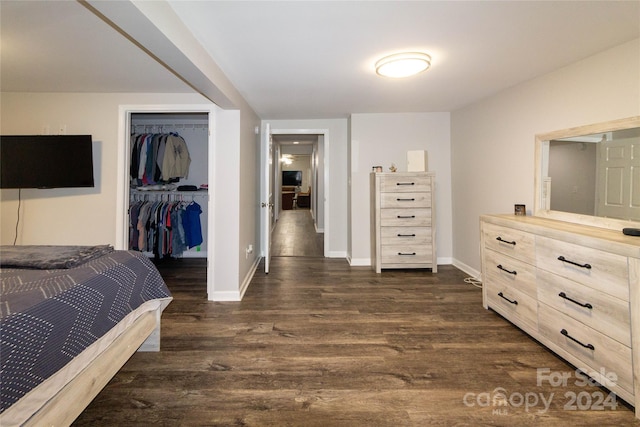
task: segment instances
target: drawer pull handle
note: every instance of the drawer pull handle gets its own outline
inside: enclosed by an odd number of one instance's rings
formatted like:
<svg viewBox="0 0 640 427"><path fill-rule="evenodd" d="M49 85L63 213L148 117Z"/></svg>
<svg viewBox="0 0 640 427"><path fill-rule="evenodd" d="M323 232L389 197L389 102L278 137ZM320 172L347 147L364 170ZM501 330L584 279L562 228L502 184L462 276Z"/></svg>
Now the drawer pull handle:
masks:
<svg viewBox="0 0 640 427"><path fill-rule="evenodd" d="M404 216L400 215L397 215L397 218L400 219L409 219L414 218L417 216L413 215Z"/></svg>
<svg viewBox="0 0 640 427"><path fill-rule="evenodd" d="M560 292L558 295L562 298L572 302L580 306L588 309L592 309L594 307L589 303L581 303L567 296L565 292Z"/></svg>
<svg viewBox="0 0 640 427"><path fill-rule="evenodd" d="M505 268L501 265L497 265L497 268L508 273L513 275L517 275L517 271L511 271Z"/></svg>
<svg viewBox="0 0 640 427"><path fill-rule="evenodd" d="M416 234L397 234L397 237L416 237Z"/></svg>
<svg viewBox="0 0 640 427"><path fill-rule="evenodd" d="M519 305L518 304L517 300L511 300L504 296L502 292L499 292L498 295L499 296L507 301L512 304L517 305Z"/></svg>
<svg viewBox="0 0 640 427"><path fill-rule="evenodd" d="M496 240L497 240L504 243L510 244L515 246L516 244L516 242L514 241L509 241L505 240L500 237L497 237Z"/></svg>
<svg viewBox="0 0 640 427"><path fill-rule="evenodd" d="M398 198L395 200L400 201L415 201L415 198Z"/></svg>
<svg viewBox="0 0 640 427"><path fill-rule="evenodd" d="M580 267L588 269L591 269L592 267L589 263L581 264L578 263L567 259L563 256L559 256L557 259L560 261L564 262Z"/></svg>
<svg viewBox="0 0 640 427"><path fill-rule="evenodd" d="M595 350L595 347L591 344L584 344L578 340L569 335L569 334L566 329L562 329L560 332L561 334L575 342L581 345L582 347L587 348L591 350Z"/></svg>
<svg viewBox="0 0 640 427"><path fill-rule="evenodd" d="M399 182L395 184L398 186L411 185L415 185L415 183L413 182Z"/></svg>
<svg viewBox="0 0 640 427"><path fill-rule="evenodd" d="M415 252L411 253L406 253L398 252L398 255L401 256L415 256L416 254Z"/></svg>

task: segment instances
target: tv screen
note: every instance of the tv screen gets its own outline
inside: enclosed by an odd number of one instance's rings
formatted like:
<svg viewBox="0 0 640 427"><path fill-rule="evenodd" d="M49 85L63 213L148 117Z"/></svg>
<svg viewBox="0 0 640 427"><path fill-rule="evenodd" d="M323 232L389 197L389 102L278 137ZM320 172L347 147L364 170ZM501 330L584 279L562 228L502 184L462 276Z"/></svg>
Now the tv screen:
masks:
<svg viewBox="0 0 640 427"><path fill-rule="evenodd" d="M302 184L302 171L282 171L282 186L298 186Z"/></svg>
<svg viewBox="0 0 640 427"><path fill-rule="evenodd" d="M37 136L0 136L0 188L53 188L76 187L94 187L92 149L92 135L39 135Z"/></svg>

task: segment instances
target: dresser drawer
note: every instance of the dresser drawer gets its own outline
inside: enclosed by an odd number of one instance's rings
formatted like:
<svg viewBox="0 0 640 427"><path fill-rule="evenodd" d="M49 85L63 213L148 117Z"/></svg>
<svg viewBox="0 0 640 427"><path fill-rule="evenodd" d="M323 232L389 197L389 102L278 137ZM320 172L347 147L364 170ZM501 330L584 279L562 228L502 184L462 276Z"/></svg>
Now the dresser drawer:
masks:
<svg viewBox="0 0 640 427"><path fill-rule="evenodd" d="M433 257L432 249L430 246L418 245L383 245L381 248L381 260L383 267L387 264L431 264Z"/></svg>
<svg viewBox="0 0 640 427"><path fill-rule="evenodd" d="M494 283L501 288L510 288L518 290L528 295L533 298L537 298L536 283L536 270L534 266L494 251L486 249L485 252L485 261L484 272L486 275L485 282L489 282Z"/></svg>
<svg viewBox="0 0 640 427"><path fill-rule="evenodd" d="M625 301L629 301L628 266L627 258L620 255L613 254L599 250L556 240L540 236L536 237L536 255L538 268L546 270L581 283L614 296Z"/></svg>
<svg viewBox="0 0 640 427"><path fill-rule="evenodd" d="M631 339L629 303L605 293L596 290L567 279L539 269L538 274L538 300L571 317L627 346L631 346Z"/></svg>
<svg viewBox="0 0 640 427"><path fill-rule="evenodd" d="M488 306L515 324L529 331L533 331L537 330L537 301L526 294L510 287L502 285L498 283L489 282L485 283Z"/></svg>
<svg viewBox="0 0 640 427"><path fill-rule="evenodd" d="M415 227L419 226L423 227L431 225L431 208L415 208L401 209L380 209L380 224L382 227L391 226L411 226Z"/></svg>
<svg viewBox="0 0 640 427"><path fill-rule="evenodd" d="M431 208L431 192L423 192L421 193L381 193L380 200L381 208Z"/></svg>
<svg viewBox="0 0 640 427"><path fill-rule="evenodd" d="M574 363L576 367L588 371L585 367L598 372L603 368L608 373L614 373L617 377L616 384L628 392L633 393L632 380L632 356L631 349L572 318L563 314L544 304L540 304L538 310L538 319L539 331L542 336L563 350L569 353L581 361L585 366Z"/></svg>
<svg viewBox="0 0 640 427"><path fill-rule="evenodd" d="M535 236L529 233L519 230L487 223L483 223L483 238L485 247L531 264L535 263Z"/></svg>
<svg viewBox="0 0 640 427"><path fill-rule="evenodd" d="M380 176L380 190L382 193L387 192L423 192L430 191L431 185L431 176L425 175L393 173L395 174L386 174Z"/></svg>
<svg viewBox="0 0 640 427"><path fill-rule="evenodd" d="M432 241L432 232L431 227L381 227L380 229L381 245L415 245L430 244Z"/></svg>

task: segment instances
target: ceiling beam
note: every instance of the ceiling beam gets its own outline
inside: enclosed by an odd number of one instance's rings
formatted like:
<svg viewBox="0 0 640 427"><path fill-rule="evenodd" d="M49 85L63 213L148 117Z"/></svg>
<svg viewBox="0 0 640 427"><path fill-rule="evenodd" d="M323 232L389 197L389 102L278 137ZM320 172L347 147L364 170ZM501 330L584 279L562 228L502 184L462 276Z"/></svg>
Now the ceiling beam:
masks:
<svg viewBox="0 0 640 427"><path fill-rule="evenodd" d="M122 0L118 1L92 0L78 0L86 7L135 44L196 91L223 109L237 109L241 103L246 102L204 48L180 19L167 2L161 1Z"/></svg>

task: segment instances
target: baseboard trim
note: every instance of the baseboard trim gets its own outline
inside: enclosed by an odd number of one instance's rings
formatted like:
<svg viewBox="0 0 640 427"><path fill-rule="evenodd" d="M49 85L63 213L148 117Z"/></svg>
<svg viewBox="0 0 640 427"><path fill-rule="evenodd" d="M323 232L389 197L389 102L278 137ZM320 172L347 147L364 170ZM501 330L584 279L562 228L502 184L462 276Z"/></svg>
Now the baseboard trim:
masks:
<svg viewBox="0 0 640 427"><path fill-rule="evenodd" d="M347 258L348 263L349 261L350 266L366 266L370 267L372 265L371 263L371 259L369 258Z"/></svg>
<svg viewBox="0 0 640 427"><path fill-rule="evenodd" d="M453 265L457 268L461 270L469 275L474 278L481 280L481 272L475 269L456 259L453 260Z"/></svg>
<svg viewBox="0 0 640 427"><path fill-rule="evenodd" d="M257 257L254 261L251 267L247 273L240 287L240 291L239 298L240 296L239 302L243 297L250 284L250 283L254 276L261 260L261 257Z"/></svg>

